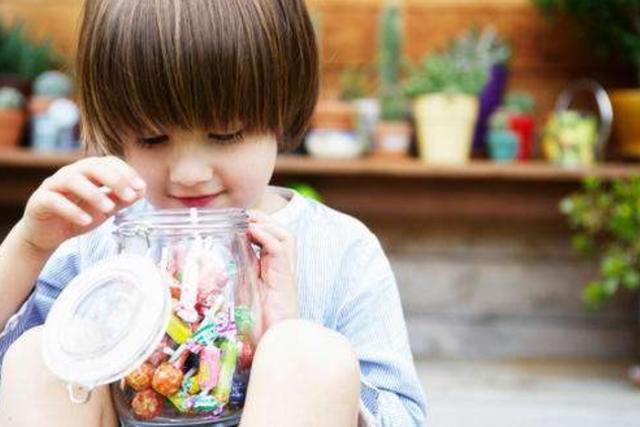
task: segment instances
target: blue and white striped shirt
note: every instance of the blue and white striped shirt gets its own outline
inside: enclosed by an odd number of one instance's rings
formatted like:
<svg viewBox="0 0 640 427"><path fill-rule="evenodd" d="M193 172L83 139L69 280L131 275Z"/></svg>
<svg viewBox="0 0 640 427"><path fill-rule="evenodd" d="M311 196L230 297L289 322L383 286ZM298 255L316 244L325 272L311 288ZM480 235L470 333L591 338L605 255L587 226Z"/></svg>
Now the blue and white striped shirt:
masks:
<svg viewBox="0 0 640 427"><path fill-rule="evenodd" d="M361 369L361 414L370 424L382 426L420 426L425 424L425 399L415 370L398 291L392 270L377 238L359 221L322 204L302 197L296 192L284 188L271 187L290 201L285 207L273 214L274 219L291 232L296 239L299 306L302 317L339 332L348 338L358 355ZM82 270L113 252L113 221L108 221L93 232L71 239L60 246L45 266L31 295L16 314L9 320L0 336L0 364L8 347L25 331L44 322L53 302L68 282ZM141 202L130 209L150 209L148 203Z"/></svg>

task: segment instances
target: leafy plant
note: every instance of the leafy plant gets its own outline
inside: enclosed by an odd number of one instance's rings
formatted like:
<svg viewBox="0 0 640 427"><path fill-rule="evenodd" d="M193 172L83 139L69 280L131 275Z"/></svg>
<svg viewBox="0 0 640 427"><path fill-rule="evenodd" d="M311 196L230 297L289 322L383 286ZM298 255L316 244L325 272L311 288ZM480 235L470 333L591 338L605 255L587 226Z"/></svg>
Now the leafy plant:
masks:
<svg viewBox="0 0 640 427"><path fill-rule="evenodd" d="M349 67L342 72L340 80L340 99L344 101L351 101L357 99L363 98L369 95L371 91L368 81L368 73L366 67Z"/></svg>
<svg viewBox="0 0 640 427"><path fill-rule="evenodd" d="M380 25L378 45L378 64L379 92L381 107L381 121L401 121L405 119L407 114L407 100L401 84L401 79L404 63L402 59L402 52L404 41L404 34L403 21L400 6L397 0L387 0L382 10Z"/></svg>
<svg viewBox="0 0 640 427"><path fill-rule="evenodd" d="M626 180L618 180L608 184L592 178L585 180L582 190L564 199L561 203L561 209L568 217L569 223L575 233L572 238L572 243L575 249L584 254L590 254L599 258L600 264L599 277L588 284L583 293L584 299L589 308L598 308L608 301L621 289L636 291L640 288L640 176Z"/></svg>
<svg viewBox="0 0 640 427"><path fill-rule="evenodd" d="M588 36L599 54L610 55L615 55L634 65L640 82L640 3L636 0L532 0L539 7L549 16L566 17L572 19L583 36Z"/></svg>
<svg viewBox="0 0 640 427"><path fill-rule="evenodd" d="M510 58L512 53L509 44L500 38L494 28L490 26L481 31L475 28L452 40L447 49L441 52L428 55L418 67L413 70L412 76L406 87L407 93L411 96L417 96L430 93L459 93L477 96L486 85L491 68L497 64L505 64Z"/></svg>
<svg viewBox="0 0 640 427"><path fill-rule="evenodd" d="M12 74L28 80L32 80L42 73L54 68L58 65L59 61L56 55L53 51L50 41L46 41L42 43L36 43L29 40L26 34L23 23L18 23L9 29L0 23L0 74Z"/></svg>

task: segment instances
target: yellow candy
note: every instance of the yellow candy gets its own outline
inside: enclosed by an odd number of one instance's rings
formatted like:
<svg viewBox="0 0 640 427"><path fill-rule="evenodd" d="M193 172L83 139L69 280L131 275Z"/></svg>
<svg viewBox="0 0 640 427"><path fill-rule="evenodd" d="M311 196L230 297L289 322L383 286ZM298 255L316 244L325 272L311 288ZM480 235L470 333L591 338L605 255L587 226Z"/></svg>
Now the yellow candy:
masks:
<svg viewBox="0 0 640 427"><path fill-rule="evenodd" d="M182 322L179 318L174 315L171 315L167 328L167 333L178 345L185 343L192 336L192 332L190 328Z"/></svg>

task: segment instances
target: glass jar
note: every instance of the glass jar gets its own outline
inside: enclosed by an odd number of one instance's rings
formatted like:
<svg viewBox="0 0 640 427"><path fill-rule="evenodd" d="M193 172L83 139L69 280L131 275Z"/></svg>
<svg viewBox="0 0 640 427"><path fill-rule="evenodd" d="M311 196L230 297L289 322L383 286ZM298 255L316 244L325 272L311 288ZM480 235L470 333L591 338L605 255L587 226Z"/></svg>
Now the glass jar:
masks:
<svg viewBox="0 0 640 427"><path fill-rule="evenodd" d="M93 387L110 383L114 402L123 426L233 425L238 423L247 388L253 354L261 332L257 293L257 259L247 236L248 216L243 209L177 209L116 216L116 254L81 273L65 289L52 308L45 326L45 360L53 372L68 382L71 400L80 402L87 399Z"/></svg>

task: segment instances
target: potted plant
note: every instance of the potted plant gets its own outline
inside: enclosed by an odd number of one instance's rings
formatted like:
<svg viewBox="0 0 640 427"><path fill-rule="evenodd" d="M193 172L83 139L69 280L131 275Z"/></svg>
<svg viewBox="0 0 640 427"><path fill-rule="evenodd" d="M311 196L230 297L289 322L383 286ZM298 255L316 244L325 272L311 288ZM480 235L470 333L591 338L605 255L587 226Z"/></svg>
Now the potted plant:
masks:
<svg viewBox="0 0 640 427"><path fill-rule="evenodd" d="M414 105L414 113L417 130L419 155L422 160L427 163L452 164L464 163L469 160L473 134L479 111L478 95L487 82L487 71L483 64L468 61L464 58L458 56L449 51L431 54L414 70L406 88L407 94L415 98Z"/></svg>
<svg viewBox="0 0 640 427"><path fill-rule="evenodd" d="M363 153L371 148L373 144L374 132L380 117L380 105L377 99L371 95L374 91L371 83L372 79L372 70L369 64L361 66L347 68L341 75L341 86L340 99L350 104L353 110L352 114L355 119L354 123L357 139L362 148Z"/></svg>
<svg viewBox="0 0 640 427"><path fill-rule="evenodd" d="M31 93L31 83L36 77L44 72L55 68L59 63L57 56L54 52L49 41L38 43L32 41L26 36L24 25L20 22L9 28L5 27L0 22L0 86L11 86L19 90L25 97L29 97Z"/></svg>
<svg viewBox="0 0 640 427"><path fill-rule="evenodd" d="M546 14L571 18L582 29L582 33L589 35L596 48L596 52L609 55L615 55L634 66L636 70L636 77L640 83L640 9L637 2L631 1L607 0L533 0ZM613 130L617 140L619 153L625 156L640 157L640 122L636 119L640 113L640 89L636 88L610 91L614 114Z"/></svg>
<svg viewBox="0 0 640 427"><path fill-rule="evenodd" d="M381 121L377 126L374 141L374 154L385 156L399 156L403 157L408 155L411 138L411 128L407 118L407 102L402 89L400 79L402 63L403 33L403 26L400 7L397 0L388 0L382 11L380 26L379 45L379 81Z"/></svg>
<svg viewBox="0 0 640 427"><path fill-rule="evenodd" d="M490 128L486 139L489 150L490 157L496 161L525 160L530 158L532 150L535 124L533 116L534 102L532 97L526 93L513 92L507 95L503 105L492 114L490 120Z"/></svg>
<svg viewBox="0 0 640 427"><path fill-rule="evenodd" d="M0 90L0 148L13 147L19 144L23 129L25 120L24 103L24 97L17 89L10 87L2 87Z"/></svg>

